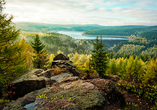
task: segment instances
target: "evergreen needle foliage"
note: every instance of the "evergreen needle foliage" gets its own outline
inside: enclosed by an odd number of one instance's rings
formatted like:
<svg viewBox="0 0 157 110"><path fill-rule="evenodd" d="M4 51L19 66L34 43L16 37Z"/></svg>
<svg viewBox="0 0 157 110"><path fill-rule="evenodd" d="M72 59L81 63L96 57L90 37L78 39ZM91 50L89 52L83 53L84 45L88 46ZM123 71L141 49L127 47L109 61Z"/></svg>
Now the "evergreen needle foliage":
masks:
<svg viewBox="0 0 157 110"><path fill-rule="evenodd" d="M19 31L21 30L16 30L16 29L12 21L13 17L14 16L8 16L7 14L3 13L4 5L5 5L5 1L4 0L0 0L0 95L3 90L4 93L4 91L6 92L7 87L9 83L17 77L18 77L28 70L28 66L26 65L25 64L26 60L24 56L22 56L21 52L23 51L21 47L20 47L18 42L15 41L19 35Z"/></svg>
<svg viewBox="0 0 157 110"><path fill-rule="evenodd" d="M39 38L39 35L36 35L35 39L34 37L34 42L31 43L33 48L37 54L38 54L42 53L45 46L46 45L43 45Z"/></svg>
<svg viewBox="0 0 157 110"><path fill-rule="evenodd" d="M107 68L108 60L108 54L107 56L108 52L106 51L106 47L102 42L102 35L101 37L100 35L101 39L100 43L97 35L96 41L92 44L94 45L94 50L92 51L92 55L90 61L90 67L91 67L95 70L96 70L100 77L105 78L105 75L104 75Z"/></svg>
<svg viewBox="0 0 157 110"><path fill-rule="evenodd" d="M33 63L33 67L36 68L41 68L46 70L48 67L49 60L48 57L48 53L45 49L44 51L45 44L44 46L40 40L38 35L36 35L35 39L34 37L34 42L31 42L31 46L33 47L35 55L32 57L34 58Z"/></svg>

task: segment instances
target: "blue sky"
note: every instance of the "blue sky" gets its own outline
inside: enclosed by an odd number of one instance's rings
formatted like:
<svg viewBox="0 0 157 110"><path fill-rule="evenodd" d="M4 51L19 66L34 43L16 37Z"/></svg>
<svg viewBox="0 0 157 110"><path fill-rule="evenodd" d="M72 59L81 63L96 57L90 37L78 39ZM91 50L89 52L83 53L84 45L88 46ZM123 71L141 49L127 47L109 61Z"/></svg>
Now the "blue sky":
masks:
<svg viewBox="0 0 157 110"><path fill-rule="evenodd" d="M157 0L6 0L6 3L4 13L12 14L14 17L13 21L16 22L38 22L42 23L59 24L96 24L108 26L127 25L157 25Z"/></svg>

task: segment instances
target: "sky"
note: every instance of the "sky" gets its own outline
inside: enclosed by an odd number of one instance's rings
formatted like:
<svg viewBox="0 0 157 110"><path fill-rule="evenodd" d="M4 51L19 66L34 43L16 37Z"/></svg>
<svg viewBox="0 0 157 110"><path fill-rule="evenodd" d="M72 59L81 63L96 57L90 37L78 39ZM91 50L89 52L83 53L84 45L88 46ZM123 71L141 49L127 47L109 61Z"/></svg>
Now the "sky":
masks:
<svg viewBox="0 0 157 110"><path fill-rule="evenodd" d="M13 16L13 22L35 22L39 23L58 24L83 24L81 25L88 24L95 24L107 26L111 26L132 25L143 25L152 26L157 25L157 0L5 0L6 2L5 8L3 12Z"/></svg>

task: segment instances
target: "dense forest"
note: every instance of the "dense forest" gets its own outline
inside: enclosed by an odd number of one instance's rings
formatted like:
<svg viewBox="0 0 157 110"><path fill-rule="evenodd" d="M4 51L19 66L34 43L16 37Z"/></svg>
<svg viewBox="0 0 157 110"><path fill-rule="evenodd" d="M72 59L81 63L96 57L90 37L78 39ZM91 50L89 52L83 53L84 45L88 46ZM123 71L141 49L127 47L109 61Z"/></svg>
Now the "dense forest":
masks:
<svg viewBox="0 0 157 110"><path fill-rule="evenodd" d="M151 40L149 39L150 37L148 39L145 37L140 37L142 36L136 37L135 35L131 35L130 38L130 40L125 42L122 42L117 45L114 46L111 51L112 52L116 54L123 54L123 55L127 54L132 55L130 54L139 55L148 55L150 57L152 56L157 57L156 55L157 53L157 41L155 40Z"/></svg>
<svg viewBox="0 0 157 110"><path fill-rule="evenodd" d="M153 31L148 31L141 33L142 38L143 37L146 37L146 39L151 40L156 40L157 38L157 30L151 30Z"/></svg>
<svg viewBox="0 0 157 110"><path fill-rule="evenodd" d="M90 35L114 35L123 36L138 35L138 34L143 36L143 37L146 35L141 33L146 32L148 33L148 31L150 36L150 32L154 37L155 32L152 30L157 30L157 26L114 26L112 27L111 27L103 29L98 29L87 31L86 30L85 34Z"/></svg>
<svg viewBox="0 0 157 110"><path fill-rule="evenodd" d="M99 29L85 32L85 34L95 35L99 34L104 35L113 35L126 36L130 36L129 39L129 41L120 42L117 46L117 44L110 48L110 57L112 54L116 54L113 56L116 58L119 56L128 56L132 54L132 55L136 55L141 56L142 60L154 57L156 58L157 52L157 40L156 42L157 36L157 26L150 26L148 27L144 26L138 27L134 26L124 26L122 27L115 27L104 29Z"/></svg>
<svg viewBox="0 0 157 110"><path fill-rule="evenodd" d="M89 54L87 55L91 54L91 49L93 49L92 41L88 40L82 39L77 40L69 36L53 32L49 33L40 33L39 36L42 41L42 42L45 46L45 48L48 52L50 56L50 54L55 54L58 50L65 52L63 53L67 55L71 53L76 53L76 52L80 54ZM21 32L21 34L20 34L18 39L16 40L20 41L23 37L25 39L27 44L31 44L29 43L32 42L34 38L37 33L31 33Z"/></svg>

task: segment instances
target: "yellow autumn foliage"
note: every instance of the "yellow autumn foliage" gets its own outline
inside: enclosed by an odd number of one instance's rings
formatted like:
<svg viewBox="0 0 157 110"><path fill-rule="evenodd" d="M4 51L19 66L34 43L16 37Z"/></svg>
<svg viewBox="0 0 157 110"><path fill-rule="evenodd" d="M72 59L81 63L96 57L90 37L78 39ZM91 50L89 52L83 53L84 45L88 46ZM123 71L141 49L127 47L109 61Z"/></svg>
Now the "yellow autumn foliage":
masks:
<svg viewBox="0 0 157 110"><path fill-rule="evenodd" d="M83 65L85 63L87 59L86 60L85 54L84 56L83 54L79 56L79 60Z"/></svg>
<svg viewBox="0 0 157 110"><path fill-rule="evenodd" d="M60 68L59 67L55 65L55 68L52 74L50 75L52 76L60 74L62 72Z"/></svg>
<svg viewBox="0 0 157 110"><path fill-rule="evenodd" d="M55 56L54 54L51 54L49 60L51 62L52 62Z"/></svg>
<svg viewBox="0 0 157 110"><path fill-rule="evenodd" d="M34 53L33 52L33 48L28 44L27 44L25 39L23 38L22 38L19 43L19 47L21 47L22 51L21 50L21 55L26 58L27 65L29 65L29 70L33 69L32 68L33 63L32 65L32 63L33 57L32 57Z"/></svg>
<svg viewBox="0 0 157 110"><path fill-rule="evenodd" d="M61 50L60 50L56 52L57 55L61 53L64 54Z"/></svg>
<svg viewBox="0 0 157 110"><path fill-rule="evenodd" d="M89 69L89 60L88 58L84 64L85 68Z"/></svg>
<svg viewBox="0 0 157 110"><path fill-rule="evenodd" d="M73 63L75 63L79 58L79 54L76 52L73 58Z"/></svg>

